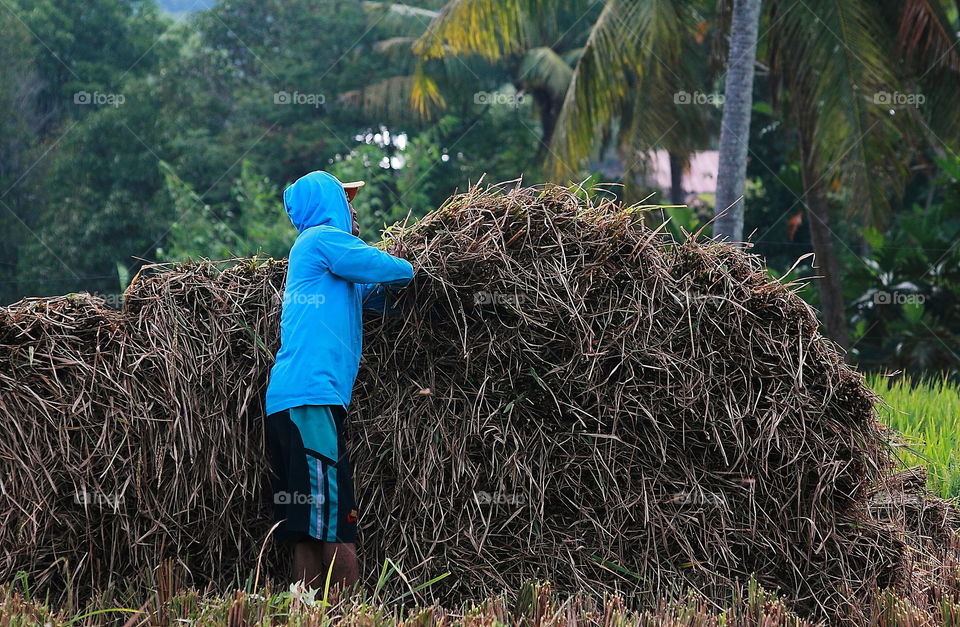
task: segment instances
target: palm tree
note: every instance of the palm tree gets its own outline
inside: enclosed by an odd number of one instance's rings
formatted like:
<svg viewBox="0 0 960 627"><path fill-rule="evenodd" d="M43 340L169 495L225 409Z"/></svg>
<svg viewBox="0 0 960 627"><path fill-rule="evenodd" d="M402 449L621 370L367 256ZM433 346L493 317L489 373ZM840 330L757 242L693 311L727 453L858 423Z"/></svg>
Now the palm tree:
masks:
<svg viewBox="0 0 960 627"><path fill-rule="evenodd" d="M827 201L828 189L847 190L845 217L879 228L889 214L892 199L902 193L919 142L937 149L934 128L938 128L944 137L956 138L959 126L956 106L936 112L941 119L933 121L932 110L898 104L901 96L917 96L918 86L935 70L954 74L934 91L948 99L957 97L957 75L960 65L952 48L957 43L956 36L945 37L945 32L956 32L936 0L912 0L897 3L862 0L807 0L799 5L773 6L767 18L771 25L768 51L777 95L781 98L787 119L793 123L799 146L804 195L813 246L822 279L819 284L824 322L833 339L843 346L848 344L847 326L835 234Z"/></svg>
<svg viewBox="0 0 960 627"><path fill-rule="evenodd" d="M608 140L613 140L626 158L624 180L630 182L648 149L664 146L681 166L708 135L708 109L679 102L676 95L697 91L707 84L705 27L712 3L701 0L676 0L672 2L647 2L612 0L602 5L588 0L453 0L447 3L414 49L424 59L478 55L493 62L520 55L527 59L520 67L520 79L552 76L549 107L540 106L548 166L555 175L576 176L582 163ZM584 29L582 48L563 58L577 63L567 71L559 72L560 65L549 52L556 33L567 36L561 20L572 17L574 28Z"/></svg>
<svg viewBox="0 0 960 627"><path fill-rule="evenodd" d="M742 197L745 183L752 101L753 83L761 0L735 0L730 30L730 40L719 150L719 165L717 177L716 209L719 214L713 225L714 236L736 242L743 240L743 225L744 203Z"/></svg>
<svg viewBox="0 0 960 627"><path fill-rule="evenodd" d="M903 189L912 152L904 137L920 137L933 144L944 144L937 136L956 138L960 117L954 105L938 111L947 119L933 120L930 110L885 107L880 95L900 92L905 84L928 86L944 104L957 95L960 60L955 52L957 28L946 19L945 0L906 0L901 2L866 0L801 0L767 3L765 53L771 72L775 101L784 119L792 125L799 150L806 208L820 280L821 307L827 333L844 348L848 343L840 267L828 201L828 189L845 190L849 217L877 226L888 212L891 199ZM689 154L698 137L704 137L699 107L675 107L670 95L700 84L702 25L711 12L705 1L608 0L591 24L590 33L570 80L549 149L555 173L569 173L595 150L599 139L619 128L618 141L629 155L644 146L665 145L673 154ZM575 0L450 0L416 46L422 58L477 54L492 59L523 50L530 26L549 20L558 7L583 7L588 3ZM729 0L722 0L721 7L728 11Z"/></svg>
<svg viewBox="0 0 960 627"><path fill-rule="evenodd" d="M341 95L341 99L388 119L409 122L430 120L451 106L475 104L475 96L485 89L494 89L505 81L513 83L521 97L531 97L539 112L541 156L545 157L559 113L587 32L576 14L541 26L520 53L494 59L484 57L467 59L452 55L442 55L426 59L414 54L414 48L439 13L430 9L389 2L364 2L372 22L398 34L376 43L374 47L377 52L391 58L395 65L406 68L405 72Z"/></svg>
<svg viewBox="0 0 960 627"><path fill-rule="evenodd" d="M596 13L596 7L583 2L587 15L559 5L558 10L550 19L526 23L523 36L516 45L496 52L489 50L477 55L465 56L453 52L446 42L438 49L429 48L426 42L438 42L432 32L436 25L442 23L455 7L446 6L439 19L430 24L413 48L423 64L434 63L438 60L457 58L461 68L468 64L482 63L493 64L505 73L509 82L525 97L531 97L539 114L540 130L538 139L541 145L541 157L546 158L560 111L577 63L582 53L592 20L589 14ZM458 95L469 98L473 96L470 89Z"/></svg>

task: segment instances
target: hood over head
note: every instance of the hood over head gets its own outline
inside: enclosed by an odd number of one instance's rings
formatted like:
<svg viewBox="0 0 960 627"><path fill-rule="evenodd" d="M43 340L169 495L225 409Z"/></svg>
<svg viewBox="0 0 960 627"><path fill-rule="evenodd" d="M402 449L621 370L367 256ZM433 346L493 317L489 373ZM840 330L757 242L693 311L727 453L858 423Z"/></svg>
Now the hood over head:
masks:
<svg viewBox="0 0 960 627"><path fill-rule="evenodd" d="M352 231L352 218L344 189L340 181L332 174L322 171L315 171L301 177L286 189L283 194L284 206L293 225L301 232L311 227L322 225L329 225L349 233Z"/></svg>

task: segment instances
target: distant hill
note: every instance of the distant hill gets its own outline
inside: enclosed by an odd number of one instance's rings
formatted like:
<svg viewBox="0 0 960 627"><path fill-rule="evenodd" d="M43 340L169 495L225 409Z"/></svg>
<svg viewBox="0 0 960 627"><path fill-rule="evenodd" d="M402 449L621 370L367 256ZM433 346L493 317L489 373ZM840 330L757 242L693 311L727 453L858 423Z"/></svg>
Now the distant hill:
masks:
<svg viewBox="0 0 960 627"><path fill-rule="evenodd" d="M183 14L210 8L214 5L216 0L158 0L159 6L164 10L170 13L177 14Z"/></svg>

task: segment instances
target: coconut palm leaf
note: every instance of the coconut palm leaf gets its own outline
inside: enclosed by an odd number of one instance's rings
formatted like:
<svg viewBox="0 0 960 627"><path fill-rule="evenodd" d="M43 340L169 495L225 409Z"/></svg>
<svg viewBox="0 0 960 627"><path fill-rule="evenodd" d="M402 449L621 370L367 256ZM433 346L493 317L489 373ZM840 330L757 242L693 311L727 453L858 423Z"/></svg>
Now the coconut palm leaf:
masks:
<svg viewBox="0 0 960 627"><path fill-rule="evenodd" d="M427 26L438 16L440 12L405 4L389 2L364 1L362 6L374 23L392 32L399 33L405 36L419 37Z"/></svg>
<svg viewBox="0 0 960 627"><path fill-rule="evenodd" d="M944 156L960 136L960 109L955 105L960 99L960 56L957 24L952 24L942 4L934 0L907 0L903 5L901 14L896 16L896 36L905 58L907 75L917 77L910 88L915 89L914 98L922 97L922 104L909 111L917 120L927 141L940 156Z"/></svg>
<svg viewBox="0 0 960 627"><path fill-rule="evenodd" d="M784 77L784 84L797 100L808 99L816 112L814 135L824 166L823 179L851 192L849 207L871 224L880 224L889 211L891 198L902 191L908 174L909 151L901 150L905 131L910 123L907 115L892 110L886 102L890 95L899 91L899 81L892 69L895 65L891 50L882 40L883 20L875 5L864 0L807 0L787 7L779 7L772 28L771 63Z"/></svg>
<svg viewBox="0 0 960 627"><path fill-rule="evenodd" d="M644 146L648 149L672 137L679 141L680 133L674 131L681 120L681 129L694 119L702 119L706 112L703 107L678 105L675 97L682 92L696 92L702 85L692 68L693 56L683 54L694 40L693 35L700 21L695 3L689 0L669 2L658 0L610 0L594 24L571 80L553 139L551 169L556 173L575 171L577 167L595 148L597 137L610 129L616 118L625 117L627 133L620 138L623 146Z"/></svg>
<svg viewBox="0 0 960 627"><path fill-rule="evenodd" d="M897 35L900 43L908 58L917 60L923 65L928 65L932 61L933 66L940 67L960 74L960 53L956 49L957 37L942 6L936 0L905 0L903 8L903 12Z"/></svg>
<svg viewBox="0 0 960 627"><path fill-rule="evenodd" d="M382 54L389 56L396 56L409 58L412 57L412 47L418 38L414 37L397 36L392 37L376 42L373 46L374 50Z"/></svg>
<svg viewBox="0 0 960 627"><path fill-rule="evenodd" d="M404 120L410 118L409 102L411 98L414 80L412 76L402 75L385 78L375 82L360 89L348 91L339 96L339 101L344 104L353 107L362 109L365 113L392 121L397 120Z"/></svg>
<svg viewBox="0 0 960 627"><path fill-rule="evenodd" d="M675 127L686 128L685 121L706 116L703 107L675 107L674 96L681 91L695 92L701 85L690 71L691 59L683 56L703 20L695 0L610 0L594 15L596 4L567 0L451 0L414 48L423 58L476 54L492 60L526 51L520 73L549 83L552 95L563 93L564 101L550 145L548 166L557 174L573 175L580 165L615 128L629 132L629 136L618 137L622 146L663 143L662 138ZM593 23L585 44L568 53L577 66L569 73L560 64L565 60L555 51L529 45L541 31L557 31L557 16L565 10L579 11ZM619 124L620 116L634 113L643 119ZM645 106L636 106L640 93ZM561 93L560 88L565 82L569 87Z"/></svg>
<svg viewBox="0 0 960 627"><path fill-rule="evenodd" d="M556 16L562 6L589 11L589 2L582 0L452 0L444 6L439 15L430 25L416 46L416 53L425 58L438 58L448 55L465 55L478 54L489 60L498 59L505 55L522 52L530 46L531 25L545 26L556 22Z"/></svg>
<svg viewBox="0 0 960 627"><path fill-rule="evenodd" d="M570 83L573 73L573 68L565 59L551 48L541 46L528 51L521 60L519 77L522 83L545 89L558 98L563 98Z"/></svg>
<svg viewBox="0 0 960 627"><path fill-rule="evenodd" d="M424 64L418 64L415 70L411 86L410 101L415 111L424 119L432 117L433 112L446 107L446 102L436 81L424 71Z"/></svg>

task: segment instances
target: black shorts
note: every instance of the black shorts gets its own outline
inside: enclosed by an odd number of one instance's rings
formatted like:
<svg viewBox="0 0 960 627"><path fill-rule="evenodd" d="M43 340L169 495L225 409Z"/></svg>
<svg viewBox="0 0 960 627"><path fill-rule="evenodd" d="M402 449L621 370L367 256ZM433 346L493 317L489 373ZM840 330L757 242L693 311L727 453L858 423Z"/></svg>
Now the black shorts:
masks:
<svg viewBox="0 0 960 627"><path fill-rule="evenodd" d="M355 543L357 530L357 509L354 495L352 469L345 445L344 420L347 412L340 406L309 405L296 407L269 415L266 420L266 434L272 466L273 496L275 520L281 523L273 534L280 542L296 542L310 537L324 542Z"/></svg>

